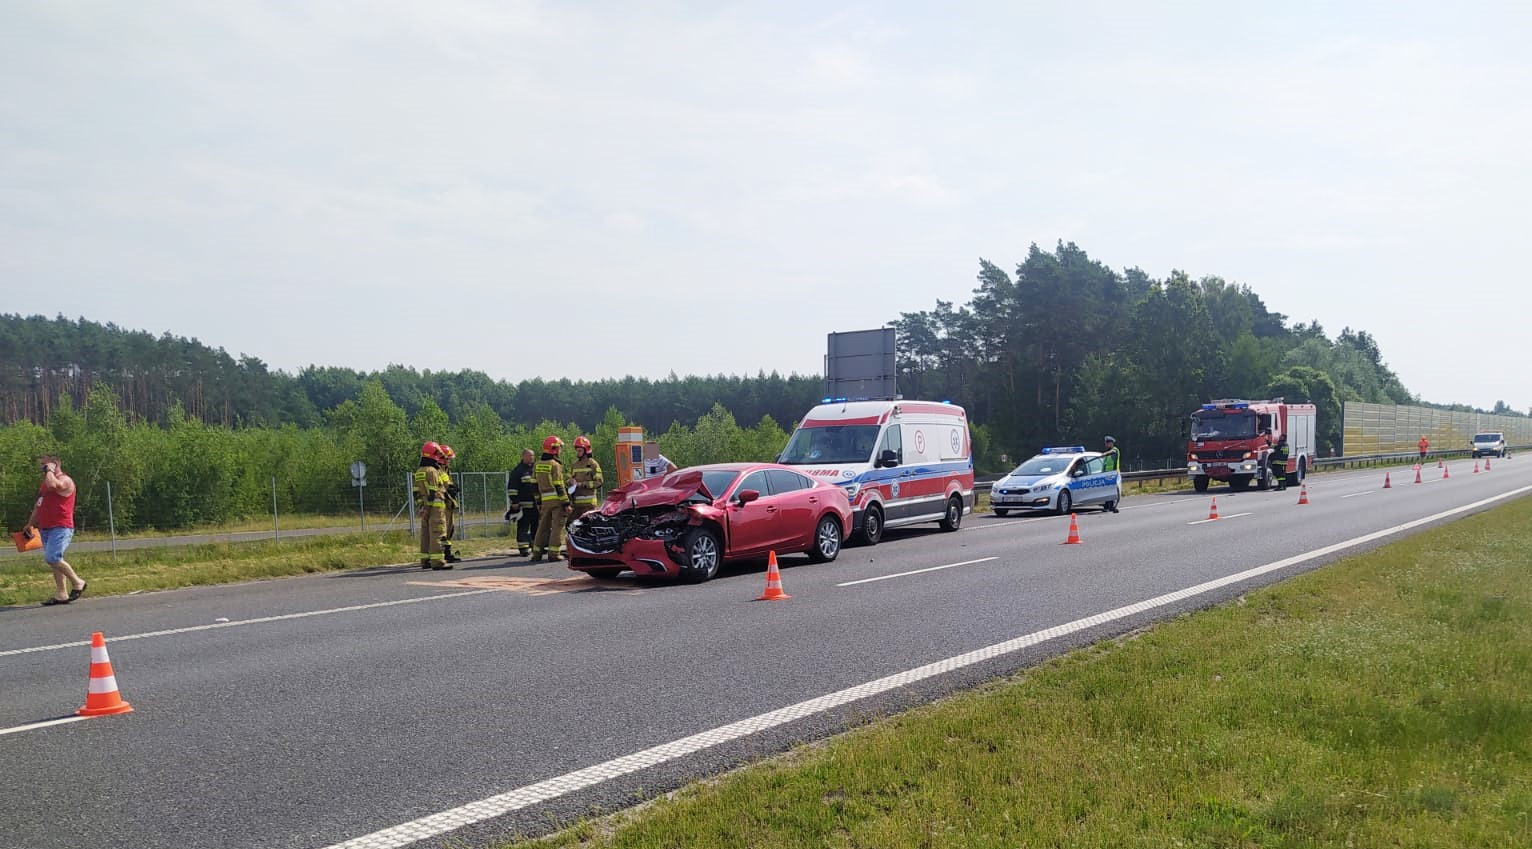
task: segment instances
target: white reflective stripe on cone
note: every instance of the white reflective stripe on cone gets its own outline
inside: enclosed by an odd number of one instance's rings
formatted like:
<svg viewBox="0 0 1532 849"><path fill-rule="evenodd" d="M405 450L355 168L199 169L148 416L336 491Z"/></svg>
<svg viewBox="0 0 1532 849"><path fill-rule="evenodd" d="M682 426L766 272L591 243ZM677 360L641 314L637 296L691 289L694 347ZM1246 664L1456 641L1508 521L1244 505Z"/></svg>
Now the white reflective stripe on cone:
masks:
<svg viewBox="0 0 1532 849"><path fill-rule="evenodd" d="M108 651L103 645L102 647L93 647L91 651L91 663L96 664L109 662Z"/></svg>
<svg viewBox="0 0 1532 849"><path fill-rule="evenodd" d="M90 678L88 686L88 693L93 694L100 694L116 692L118 689L114 676L108 676L103 678Z"/></svg>

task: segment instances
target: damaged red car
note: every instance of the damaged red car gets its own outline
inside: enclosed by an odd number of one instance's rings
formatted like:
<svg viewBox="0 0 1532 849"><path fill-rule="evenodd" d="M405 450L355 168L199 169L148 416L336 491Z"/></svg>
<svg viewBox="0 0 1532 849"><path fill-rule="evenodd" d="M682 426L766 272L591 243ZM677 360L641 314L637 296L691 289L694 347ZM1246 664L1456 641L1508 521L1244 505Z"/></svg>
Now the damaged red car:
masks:
<svg viewBox="0 0 1532 849"><path fill-rule="evenodd" d="M805 551L817 563L836 559L853 515L844 489L813 479L787 466L768 463L735 463L700 466L678 470L659 478L637 481L610 492L601 508L572 521L568 529L569 568L600 578L612 578L629 569L641 577L665 577L700 583L714 577L724 562Z"/></svg>

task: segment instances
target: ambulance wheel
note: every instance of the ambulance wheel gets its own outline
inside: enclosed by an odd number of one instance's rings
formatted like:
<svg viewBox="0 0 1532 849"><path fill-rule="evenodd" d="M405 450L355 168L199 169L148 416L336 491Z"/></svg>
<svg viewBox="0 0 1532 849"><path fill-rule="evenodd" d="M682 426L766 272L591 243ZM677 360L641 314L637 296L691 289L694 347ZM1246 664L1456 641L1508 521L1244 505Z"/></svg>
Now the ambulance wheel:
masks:
<svg viewBox="0 0 1532 849"><path fill-rule="evenodd" d="M1204 475L1199 475L1192 478L1193 487L1196 492L1201 493L1208 491L1210 481L1208 477Z"/></svg>
<svg viewBox="0 0 1532 849"><path fill-rule="evenodd" d="M1072 496L1068 490L1064 490L1059 493L1056 513L1060 515L1065 515L1070 513L1072 508Z"/></svg>
<svg viewBox="0 0 1532 849"><path fill-rule="evenodd" d="M594 579L603 580L609 580L618 577L624 570L619 567L610 567L606 568L597 568L584 570L588 575Z"/></svg>
<svg viewBox="0 0 1532 849"><path fill-rule="evenodd" d="M951 532L959 530L963 515L963 504L961 498L955 495L948 499L945 515L940 522L941 529Z"/></svg>
<svg viewBox="0 0 1532 849"><path fill-rule="evenodd" d="M862 544L870 546L878 544L882 538L884 529L882 509L875 505L870 507L864 512L863 525L859 538Z"/></svg>
<svg viewBox="0 0 1532 849"><path fill-rule="evenodd" d="M1007 516L1010 511L1005 508L993 508L992 511L995 516L1003 518Z"/></svg>
<svg viewBox="0 0 1532 849"><path fill-rule="evenodd" d="M835 515L827 515L822 517L816 527L813 544L808 553L812 562L821 563L833 561L838 556L842 541L842 529L840 521Z"/></svg>
<svg viewBox="0 0 1532 849"><path fill-rule="evenodd" d="M722 551L718 534L708 527L694 527L687 536L684 544L687 560L687 566L681 570L681 578L688 583L702 583L716 576L721 565Z"/></svg>

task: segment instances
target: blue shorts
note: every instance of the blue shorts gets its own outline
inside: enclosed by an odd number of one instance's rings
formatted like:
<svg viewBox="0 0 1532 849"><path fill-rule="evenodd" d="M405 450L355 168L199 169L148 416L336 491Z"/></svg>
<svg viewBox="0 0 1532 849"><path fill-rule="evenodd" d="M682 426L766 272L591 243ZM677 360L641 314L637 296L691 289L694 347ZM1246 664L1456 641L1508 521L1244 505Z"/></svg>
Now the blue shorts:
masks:
<svg viewBox="0 0 1532 849"><path fill-rule="evenodd" d="M38 529L43 543L43 559L50 564L56 563L64 559L64 554L72 539L75 529L67 527Z"/></svg>

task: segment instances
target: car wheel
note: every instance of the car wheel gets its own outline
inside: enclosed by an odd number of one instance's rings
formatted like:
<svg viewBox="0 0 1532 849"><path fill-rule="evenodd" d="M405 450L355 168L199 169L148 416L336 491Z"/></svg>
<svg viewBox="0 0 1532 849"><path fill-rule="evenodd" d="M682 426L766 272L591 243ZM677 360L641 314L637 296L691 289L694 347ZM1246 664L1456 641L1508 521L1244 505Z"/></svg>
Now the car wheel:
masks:
<svg viewBox="0 0 1532 849"><path fill-rule="evenodd" d="M618 577L624 570L619 567L610 567L608 568L596 568L583 570L592 578L602 580L609 580Z"/></svg>
<svg viewBox="0 0 1532 849"><path fill-rule="evenodd" d="M1005 508L992 508L992 511L995 516L1002 518L1008 516L1010 511Z"/></svg>
<svg viewBox="0 0 1532 849"><path fill-rule="evenodd" d="M718 534L708 527L695 527L688 533L684 545L688 565L681 572L682 579L690 583L701 583L713 578L718 572L722 562L722 548Z"/></svg>
<svg viewBox="0 0 1532 849"><path fill-rule="evenodd" d="M1104 503L1103 509L1110 512L1116 512L1119 503L1121 499L1121 490L1119 489L1115 494L1114 498Z"/></svg>
<svg viewBox="0 0 1532 849"><path fill-rule="evenodd" d="M823 563L835 560L840 550L842 541L842 528L839 519L833 515L827 515L822 517L816 527L813 544L807 553L814 562Z"/></svg>
<svg viewBox="0 0 1532 849"><path fill-rule="evenodd" d="M1064 515L1070 513L1072 508L1072 496L1067 489L1059 493L1056 511L1058 515Z"/></svg>
<svg viewBox="0 0 1532 849"><path fill-rule="evenodd" d="M1198 476L1194 476L1192 480L1194 489L1197 493L1202 493L1208 490L1210 481L1208 477L1203 474Z"/></svg>
<svg viewBox="0 0 1532 849"><path fill-rule="evenodd" d="M869 546L876 545L882 538L884 529L882 509L878 506L872 505L864 513L862 530L859 536L862 543Z"/></svg>
<svg viewBox="0 0 1532 849"><path fill-rule="evenodd" d="M942 529L949 532L959 530L963 515L963 503L959 496L955 495L948 499L947 506L944 516L940 523Z"/></svg>

